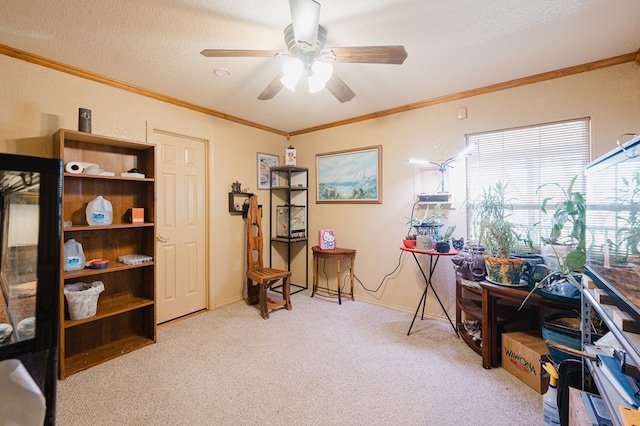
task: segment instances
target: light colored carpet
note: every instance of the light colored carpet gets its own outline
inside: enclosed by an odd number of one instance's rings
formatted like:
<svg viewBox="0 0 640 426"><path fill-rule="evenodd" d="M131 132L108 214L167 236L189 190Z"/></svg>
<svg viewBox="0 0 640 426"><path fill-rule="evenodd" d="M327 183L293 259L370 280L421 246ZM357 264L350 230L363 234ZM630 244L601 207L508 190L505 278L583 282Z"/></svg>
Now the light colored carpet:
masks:
<svg viewBox="0 0 640 426"><path fill-rule="evenodd" d="M255 307L239 302L160 328L157 343L72 376L58 383L57 425L416 425L537 425L541 423L542 397L502 368L482 369L480 357L455 335L449 324L418 318L410 336L406 335L412 315L361 302L344 301L340 307L334 299L310 298L307 291L292 296L293 311L275 311L269 320L263 320Z"/></svg>

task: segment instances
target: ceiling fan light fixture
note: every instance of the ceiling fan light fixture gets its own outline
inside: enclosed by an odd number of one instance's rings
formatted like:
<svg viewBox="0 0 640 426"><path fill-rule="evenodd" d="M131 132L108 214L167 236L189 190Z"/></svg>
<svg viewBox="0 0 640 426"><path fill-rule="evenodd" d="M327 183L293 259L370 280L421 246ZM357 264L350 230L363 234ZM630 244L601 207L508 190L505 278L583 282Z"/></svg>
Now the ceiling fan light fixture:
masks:
<svg viewBox="0 0 640 426"><path fill-rule="evenodd" d="M322 80L315 75L310 75L307 79L309 91L311 93L316 93L320 91L325 88L326 83L327 82Z"/></svg>
<svg viewBox="0 0 640 426"><path fill-rule="evenodd" d="M319 0L288 0L291 14L291 23L284 28L284 39L287 51L234 49L205 49L200 52L204 57L267 57L279 59L283 58L298 59L285 62L282 70L257 97L260 101L271 99L284 87L294 92L304 73L303 83L311 93L315 93L325 88L341 103L349 102L355 97L355 93L333 70L332 63L381 64L402 64L408 56L405 47L400 45L378 46L325 47L327 32L326 28L319 23L320 7Z"/></svg>
<svg viewBox="0 0 640 426"><path fill-rule="evenodd" d="M280 81L284 87L293 92L293 90L294 92L298 82L299 76L295 77L284 75L280 80Z"/></svg>
<svg viewBox="0 0 640 426"><path fill-rule="evenodd" d="M301 75L304 68L302 61L296 58L289 58L284 62L283 67L283 72L284 76L280 80L283 85L289 90L294 91L298 81Z"/></svg>
<svg viewBox="0 0 640 426"><path fill-rule="evenodd" d="M333 66L332 64L320 61L314 61L311 67L311 71L308 77L308 85L310 93L316 93L320 91L325 88L326 83L331 77L333 73Z"/></svg>
<svg viewBox="0 0 640 426"><path fill-rule="evenodd" d="M324 82L326 83L331 77L333 73L333 65L330 63L319 61L314 61L311 68L314 77L315 75Z"/></svg>

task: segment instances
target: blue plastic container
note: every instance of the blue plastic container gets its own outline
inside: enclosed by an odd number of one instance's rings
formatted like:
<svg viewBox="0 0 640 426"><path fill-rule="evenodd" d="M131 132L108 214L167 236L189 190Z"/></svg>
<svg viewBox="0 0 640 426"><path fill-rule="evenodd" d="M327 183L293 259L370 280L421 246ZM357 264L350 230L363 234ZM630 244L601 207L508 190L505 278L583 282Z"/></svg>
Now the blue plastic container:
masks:
<svg viewBox="0 0 640 426"><path fill-rule="evenodd" d="M582 350L581 346L580 313L573 311L559 311L543 317L542 332L543 339L551 341L577 350ZM553 362L557 364L566 359L579 359L578 357L565 353L547 345L550 356ZM577 324L578 329L555 323L558 319L566 318L569 322Z"/></svg>

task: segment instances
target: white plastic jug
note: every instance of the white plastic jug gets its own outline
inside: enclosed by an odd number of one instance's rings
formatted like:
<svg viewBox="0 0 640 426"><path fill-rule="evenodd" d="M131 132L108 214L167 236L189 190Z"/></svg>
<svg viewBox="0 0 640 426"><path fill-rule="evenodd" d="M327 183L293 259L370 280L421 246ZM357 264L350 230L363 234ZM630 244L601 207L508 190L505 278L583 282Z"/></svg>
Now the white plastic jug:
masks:
<svg viewBox="0 0 640 426"><path fill-rule="evenodd" d="M101 195L97 195L97 197L92 201L88 203L86 210L86 220L89 225L107 225L111 224L113 219L112 204L108 200L104 199Z"/></svg>
<svg viewBox="0 0 640 426"><path fill-rule="evenodd" d="M86 259L83 250L82 245L74 239L70 238L64 245L64 271L70 271L79 270L84 268Z"/></svg>
<svg viewBox="0 0 640 426"><path fill-rule="evenodd" d="M20 360L14 359L0 360L0 400L3 402L0 405L0 419L2 419L2 424L13 425L40 425L44 423L46 412L46 400L40 389L25 367Z"/></svg>

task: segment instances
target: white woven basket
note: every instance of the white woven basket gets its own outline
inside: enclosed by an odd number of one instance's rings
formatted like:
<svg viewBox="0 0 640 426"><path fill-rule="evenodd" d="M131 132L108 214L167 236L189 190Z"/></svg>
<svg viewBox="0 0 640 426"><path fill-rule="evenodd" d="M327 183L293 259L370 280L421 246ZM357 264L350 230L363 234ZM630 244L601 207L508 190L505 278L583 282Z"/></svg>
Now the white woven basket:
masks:
<svg viewBox="0 0 640 426"><path fill-rule="evenodd" d="M71 320L78 320L88 318L94 316L97 310L97 304L100 293L104 291L104 284L100 281L95 281L90 284L81 282L70 284L65 284L64 291L68 306Z"/></svg>

